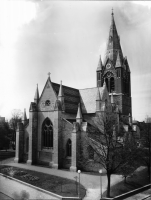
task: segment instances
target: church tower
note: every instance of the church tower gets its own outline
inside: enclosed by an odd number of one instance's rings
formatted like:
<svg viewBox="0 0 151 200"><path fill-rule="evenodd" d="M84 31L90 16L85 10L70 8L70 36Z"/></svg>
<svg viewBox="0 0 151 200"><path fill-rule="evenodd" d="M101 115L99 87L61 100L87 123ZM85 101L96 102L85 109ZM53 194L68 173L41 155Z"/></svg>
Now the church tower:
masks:
<svg viewBox="0 0 151 200"><path fill-rule="evenodd" d="M114 19L114 14L112 10L111 17L111 22L107 44L107 46L103 63L102 64L101 57L100 57L98 66L96 72L97 87L102 87L105 80L107 87L108 91L110 94L110 98L112 93L114 101L119 107L120 113L125 116L128 116L130 112L131 116L132 116L131 102L131 78L129 65L127 59L127 57L124 57L120 43L120 38L117 31Z"/></svg>

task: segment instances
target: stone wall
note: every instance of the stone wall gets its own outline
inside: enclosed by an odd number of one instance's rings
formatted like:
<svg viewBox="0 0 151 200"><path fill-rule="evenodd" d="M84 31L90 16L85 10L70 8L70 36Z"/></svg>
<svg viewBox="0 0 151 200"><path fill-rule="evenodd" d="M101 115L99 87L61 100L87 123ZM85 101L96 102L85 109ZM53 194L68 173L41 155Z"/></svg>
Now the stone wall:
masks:
<svg viewBox="0 0 151 200"><path fill-rule="evenodd" d="M68 139L70 139L72 141L71 133L72 133L73 128L73 124L68 121L64 119L62 121L62 135L63 135L62 139L63 149L62 154L63 162L63 166L64 168L68 168L69 169L71 165L71 157L67 157L67 145L66 147ZM73 141L72 144L73 146Z"/></svg>

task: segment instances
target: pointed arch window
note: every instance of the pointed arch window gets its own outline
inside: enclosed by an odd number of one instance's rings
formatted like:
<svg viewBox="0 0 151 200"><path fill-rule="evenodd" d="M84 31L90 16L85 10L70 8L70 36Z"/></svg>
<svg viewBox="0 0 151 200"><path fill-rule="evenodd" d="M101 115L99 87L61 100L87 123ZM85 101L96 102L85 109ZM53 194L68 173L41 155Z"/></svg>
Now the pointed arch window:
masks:
<svg viewBox="0 0 151 200"><path fill-rule="evenodd" d="M105 80L108 91L109 90L108 85L108 78L105 79Z"/></svg>
<svg viewBox="0 0 151 200"><path fill-rule="evenodd" d="M70 139L68 139L67 144L67 156L71 157L72 153L72 143Z"/></svg>
<svg viewBox="0 0 151 200"><path fill-rule="evenodd" d="M42 128L42 148L49 149L53 147L53 127L52 123L49 118L46 118L43 123Z"/></svg>
<svg viewBox="0 0 151 200"><path fill-rule="evenodd" d="M94 151L92 147L92 146L89 145L87 148L88 154L89 159L93 160L94 158Z"/></svg>
<svg viewBox="0 0 151 200"><path fill-rule="evenodd" d="M113 92L115 89L114 77L111 77L110 82L110 89L111 91L109 92Z"/></svg>
<svg viewBox="0 0 151 200"><path fill-rule="evenodd" d="M101 80L101 73L99 71L97 74L97 79L100 80Z"/></svg>

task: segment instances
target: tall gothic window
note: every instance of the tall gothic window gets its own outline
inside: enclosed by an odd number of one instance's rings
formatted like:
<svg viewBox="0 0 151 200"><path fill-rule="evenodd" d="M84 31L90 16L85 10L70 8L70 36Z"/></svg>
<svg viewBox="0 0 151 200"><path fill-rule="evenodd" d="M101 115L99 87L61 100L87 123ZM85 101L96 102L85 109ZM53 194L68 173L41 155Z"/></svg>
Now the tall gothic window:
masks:
<svg viewBox="0 0 151 200"><path fill-rule="evenodd" d="M72 143L70 139L68 139L67 144L67 156L70 156L71 157L72 153L71 155L72 149Z"/></svg>
<svg viewBox="0 0 151 200"><path fill-rule="evenodd" d="M87 148L88 154L89 159L92 159L93 161L94 157L94 152L93 148L89 145Z"/></svg>
<svg viewBox="0 0 151 200"><path fill-rule="evenodd" d="M101 80L101 73L99 72L98 71L97 76L98 80Z"/></svg>
<svg viewBox="0 0 151 200"><path fill-rule="evenodd" d="M115 90L115 86L114 79L115 78L111 77L110 82L110 92L111 92Z"/></svg>
<svg viewBox="0 0 151 200"><path fill-rule="evenodd" d="M43 123L42 128L42 147L48 149L52 148L53 146L53 126L49 118L46 118Z"/></svg>

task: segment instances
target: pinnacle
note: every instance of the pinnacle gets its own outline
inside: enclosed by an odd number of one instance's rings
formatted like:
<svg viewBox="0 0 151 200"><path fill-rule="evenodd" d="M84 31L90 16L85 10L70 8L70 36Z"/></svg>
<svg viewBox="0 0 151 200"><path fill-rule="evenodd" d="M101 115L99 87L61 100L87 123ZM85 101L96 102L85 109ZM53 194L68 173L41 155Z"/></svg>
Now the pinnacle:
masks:
<svg viewBox="0 0 151 200"><path fill-rule="evenodd" d="M34 100L39 100L39 96L38 83L37 86L35 94Z"/></svg>
<svg viewBox="0 0 151 200"><path fill-rule="evenodd" d="M80 104L79 102L78 106L78 110L77 114L76 119L82 119L82 114Z"/></svg>
<svg viewBox="0 0 151 200"><path fill-rule="evenodd" d="M60 83L60 87L58 97L60 97L64 96L62 84L62 80Z"/></svg>
<svg viewBox="0 0 151 200"><path fill-rule="evenodd" d="M26 109L24 109L24 119L23 117L24 121L27 120Z"/></svg>
<svg viewBox="0 0 151 200"><path fill-rule="evenodd" d="M119 50L118 52L116 62L115 68L116 67L121 67L122 65L121 59L119 54Z"/></svg>
<svg viewBox="0 0 151 200"><path fill-rule="evenodd" d="M97 71L103 70L102 69L102 65L101 54L100 56L99 63L98 64Z"/></svg>

